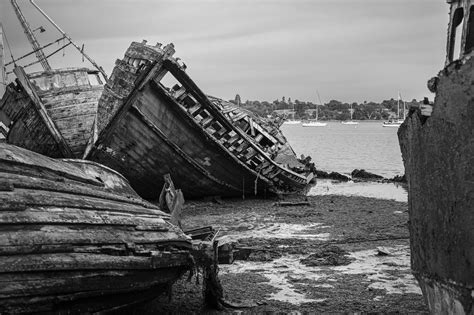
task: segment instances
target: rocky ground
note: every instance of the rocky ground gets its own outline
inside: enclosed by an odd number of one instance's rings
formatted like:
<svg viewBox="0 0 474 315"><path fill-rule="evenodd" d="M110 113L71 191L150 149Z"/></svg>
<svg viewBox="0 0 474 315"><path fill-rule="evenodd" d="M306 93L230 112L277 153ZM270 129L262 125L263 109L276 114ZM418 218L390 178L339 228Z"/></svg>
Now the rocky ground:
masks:
<svg viewBox="0 0 474 315"><path fill-rule="evenodd" d="M246 253L232 264L220 266L219 276L224 289L226 307L221 310L211 310L203 305L201 279L198 285L196 276L190 282L184 279L175 284L171 301L165 295L135 311L139 313L209 313L222 314L226 313L309 312L381 312L422 313L427 312L420 290L410 272L409 241L407 226L407 203L370 198L335 196L308 196L306 205L290 206L278 204L275 200L224 200L220 203L210 202L187 202L184 209L183 229L210 225L221 229L218 235L228 242L233 242Z"/></svg>

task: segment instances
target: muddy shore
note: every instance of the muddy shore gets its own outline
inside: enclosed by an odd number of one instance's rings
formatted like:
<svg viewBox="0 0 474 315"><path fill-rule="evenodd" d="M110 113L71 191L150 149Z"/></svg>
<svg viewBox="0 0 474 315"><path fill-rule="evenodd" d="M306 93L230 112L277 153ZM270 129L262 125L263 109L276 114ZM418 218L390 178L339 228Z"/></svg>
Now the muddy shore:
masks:
<svg viewBox="0 0 474 315"><path fill-rule="evenodd" d="M427 312L420 290L410 271L410 266L407 203L373 198L328 195L307 197L308 205L290 206L279 206L275 200L223 200L221 204L205 201L188 201L183 212L183 229L210 225L221 229L219 235L228 241L234 242L238 247L248 249L250 255L229 265L221 265L219 274L228 306L220 311L207 309L203 304L201 289L202 277L188 281L184 278L174 285L171 300L166 296L161 296L154 301L135 310L136 313L202 313L223 314L227 313L298 312L380 312L423 313Z"/></svg>

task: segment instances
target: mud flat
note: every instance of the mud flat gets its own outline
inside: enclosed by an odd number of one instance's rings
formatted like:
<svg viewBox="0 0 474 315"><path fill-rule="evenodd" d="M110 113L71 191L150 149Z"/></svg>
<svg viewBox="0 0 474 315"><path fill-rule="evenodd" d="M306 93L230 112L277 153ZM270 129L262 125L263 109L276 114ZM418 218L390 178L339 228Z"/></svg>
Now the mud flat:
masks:
<svg viewBox="0 0 474 315"><path fill-rule="evenodd" d="M190 281L184 279L173 287L172 299L162 296L152 303L142 307L139 312L233 313L237 311L245 313L281 311L286 312L380 312L423 313L427 312L420 289L410 271L410 265L407 202L351 196L322 195L308 197L309 205L280 207L274 200L224 200L221 204L209 202L187 202L184 212L183 224L185 229L199 226L210 225L221 229L219 235L237 244L237 248L243 248L248 252L244 260L235 260L233 264L220 265L220 277L225 293L225 300L232 306L219 311L206 309L203 305L201 285L196 283L196 276Z"/></svg>

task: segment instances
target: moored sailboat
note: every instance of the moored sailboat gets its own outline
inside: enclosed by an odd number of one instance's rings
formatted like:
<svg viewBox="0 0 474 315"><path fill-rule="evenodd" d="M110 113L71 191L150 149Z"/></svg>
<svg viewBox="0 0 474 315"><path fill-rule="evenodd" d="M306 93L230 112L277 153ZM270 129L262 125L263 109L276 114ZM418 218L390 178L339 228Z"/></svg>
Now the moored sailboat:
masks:
<svg viewBox="0 0 474 315"><path fill-rule="evenodd" d="M343 121L340 123L347 125L358 125L359 123L358 121L354 121L353 118L353 111L352 104L350 104L350 120L348 121Z"/></svg>
<svg viewBox="0 0 474 315"><path fill-rule="evenodd" d="M311 119L304 122L302 124L303 127L323 127L327 126L327 123L325 122L318 121L319 115L319 104L316 105L316 110L315 119ZM319 102L321 105L321 99L320 101L319 93L317 93Z"/></svg>
<svg viewBox="0 0 474 315"><path fill-rule="evenodd" d="M405 102L403 102L403 119L400 119L400 104L401 96L399 91L397 101L397 119L392 119L384 122L382 126L384 127L388 127L399 128L404 121L405 119L406 114L405 111Z"/></svg>

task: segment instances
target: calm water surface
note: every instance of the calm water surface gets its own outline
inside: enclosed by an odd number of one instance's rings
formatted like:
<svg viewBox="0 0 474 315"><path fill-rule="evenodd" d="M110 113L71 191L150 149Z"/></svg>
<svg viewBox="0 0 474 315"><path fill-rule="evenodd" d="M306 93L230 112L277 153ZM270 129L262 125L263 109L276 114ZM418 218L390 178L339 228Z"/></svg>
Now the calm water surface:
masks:
<svg viewBox="0 0 474 315"><path fill-rule="evenodd" d="M303 127L299 125L283 125L281 129L298 156L302 154L311 156L318 169L349 174L355 169L363 169L387 177L404 174L404 170L397 135L397 128L384 128L381 121L376 122L361 122L357 125L345 125L338 122L328 122L327 127Z"/></svg>
<svg viewBox="0 0 474 315"><path fill-rule="evenodd" d="M327 127L303 127L299 125L283 125L281 129L298 156L302 154L311 156L318 169L349 174L355 169L364 169L370 172L389 178L404 174L404 169L397 137L397 128L382 128L382 122L378 122L361 122L357 125L344 125L339 122L328 122ZM407 201L407 193L405 189L398 185L382 183L356 183L352 182L344 183L338 183L328 180L318 180L316 186L311 189L309 195L321 195L330 194L363 196L402 201Z"/></svg>

